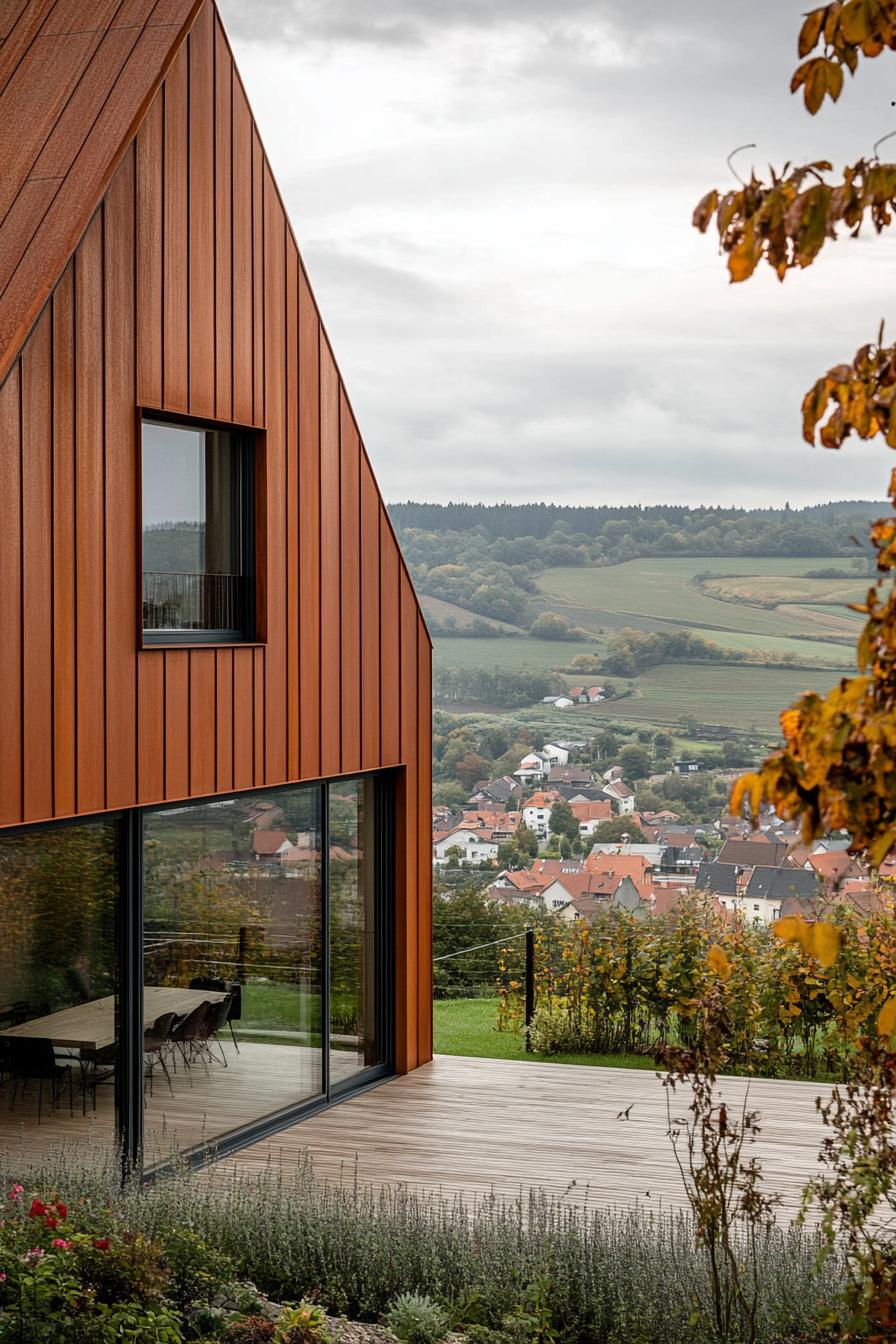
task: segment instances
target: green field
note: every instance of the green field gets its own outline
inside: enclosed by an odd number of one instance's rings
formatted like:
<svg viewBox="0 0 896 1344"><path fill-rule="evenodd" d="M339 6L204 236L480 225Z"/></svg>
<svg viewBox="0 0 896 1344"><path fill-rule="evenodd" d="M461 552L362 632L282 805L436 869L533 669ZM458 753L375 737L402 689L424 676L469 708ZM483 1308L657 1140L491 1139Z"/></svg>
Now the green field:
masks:
<svg viewBox="0 0 896 1344"><path fill-rule="evenodd" d="M869 579L857 573L855 580L805 578L807 572L848 566L848 560L834 564L829 557L767 558L721 556L638 560L601 568L564 567L546 570L538 580L540 597L532 608L559 611L596 635L578 643L535 640L522 635L493 640L465 637L436 639L436 665L446 668L488 667L498 663L509 669L548 672L566 668L577 654L604 654L608 641L626 625L646 631L688 629L725 648L802 665L792 667L728 664L669 664L647 670L632 681L611 677L618 693L631 690L633 694L598 705L548 713L559 723L568 717L571 731L588 732L607 719L667 726L690 714L700 722L746 730L752 723L761 734L777 736L779 712L805 689L826 690L854 667L853 646L863 618L836 600L862 601ZM596 674L564 674L567 685L597 679ZM731 577L697 581L707 573Z"/></svg>
<svg viewBox="0 0 896 1344"><path fill-rule="evenodd" d="M771 609L748 603L749 584L739 584L740 602L726 601L708 595L695 585L695 576L706 572L756 577L756 599L768 600L769 579L799 576L825 565L818 558L679 557L636 561L602 568L558 568L546 570L537 581L545 605L592 629L599 625L612 631L627 625L647 630L687 626L728 647L759 648L778 652L791 651L798 659L842 661L846 641L854 640L860 617L844 608L795 604ZM868 583L858 578L851 593L853 600L863 597ZM833 585L828 580L821 590L829 591ZM732 635L739 637L736 644L727 639ZM804 591L808 580L798 586Z"/></svg>

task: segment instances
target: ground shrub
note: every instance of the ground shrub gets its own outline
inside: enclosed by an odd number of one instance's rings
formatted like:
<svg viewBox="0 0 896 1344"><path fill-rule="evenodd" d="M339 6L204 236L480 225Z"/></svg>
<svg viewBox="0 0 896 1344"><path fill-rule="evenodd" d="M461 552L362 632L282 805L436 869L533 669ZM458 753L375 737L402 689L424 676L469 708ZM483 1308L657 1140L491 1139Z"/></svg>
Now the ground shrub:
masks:
<svg viewBox="0 0 896 1344"><path fill-rule="evenodd" d="M307 1296L331 1313L359 1320L378 1321L402 1293L424 1294L441 1305L459 1329L469 1324L515 1340L525 1328L521 1316L539 1321L534 1339L554 1337L565 1344L716 1344L704 1317L694 1325L693 1295L709 1300L709 1269L704 1255L694 1249L694 1226L684 1215L582 1209L537 1192L510 1204L488 1198L469 1205L403 1189L371 1191L358 1184L316 1184L310 1164L243 1177L223 1167L203 1173L177 1172L144 1188L134 1185L117 1195L114 1170L73 1173L68 1159L27 1177L39 1189L64 1188L95 1205L112 1193L119 1224L163 1248L169 1235L188 1233L227 1258L237 1275L275 1302L296 1302ZM749 1255L759 1282L758 1344L784 1344L812 1339L815 1314L840 1291L843 1270L836 1258L817 1264L818 1238L809 1230L787 1227L764 1230Z"/></svg>
<svg viewBox="0 0 896 1344"><path fill-rule="evenodd" d="M427 1295L415 1292L401 1293L391 1304L384 1318L384 1323L401 1344L439 1344L448 1334L448 1320L440 1305Z"/></svg>

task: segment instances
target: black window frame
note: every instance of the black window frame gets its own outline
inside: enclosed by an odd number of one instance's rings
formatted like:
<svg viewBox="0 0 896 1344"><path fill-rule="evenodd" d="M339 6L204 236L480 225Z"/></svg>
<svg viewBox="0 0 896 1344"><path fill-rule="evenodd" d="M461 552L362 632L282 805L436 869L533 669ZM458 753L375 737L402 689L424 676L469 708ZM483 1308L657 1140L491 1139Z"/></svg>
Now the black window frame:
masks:
<svg viewBox="0 0 896 1344"><path fill-rule="evenodd" d="M193 645L237 645L258 643L257 597L258 545L256 519L256 481L258 458L258 433L244 426L195 418L168 415L146 409L139 416L139 446L140 516L138 520L139 574L138 614L141 645L148 648ZM152 629L145 626L143 613L144 593L142 478L143 474L143 425L154 425L188 431L225 433L231 436L238 459L240 486L239 512L241 577L245 587L244 597L245 619L243 629Z"/></svg>

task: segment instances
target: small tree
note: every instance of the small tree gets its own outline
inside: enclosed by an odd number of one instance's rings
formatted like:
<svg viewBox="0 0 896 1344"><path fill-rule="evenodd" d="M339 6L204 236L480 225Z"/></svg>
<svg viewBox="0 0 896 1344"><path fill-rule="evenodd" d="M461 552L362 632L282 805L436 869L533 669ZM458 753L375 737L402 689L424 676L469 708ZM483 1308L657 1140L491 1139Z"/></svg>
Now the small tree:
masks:
<svg viewBox="0 0 896 1344"><path fill-rule="evenodd" d="M634 782L647 777L651 772L651 760L648 751L642 746L635 744L630 744L623 748L619 756L619 763L622 767L625 778Z"/></svg>
<svg viewBox="0 0 896 1344"><path fill-rule="evenodd" d="M579 824L568 802L561 799L556 801L552 806L549 827L551 833L559 837L565 836L570 842L579 840L580 835Z"/></svg>
<svg viewBox="0 0 896 1344"><path fill-rule="evenodd" d="M596 828L592 838L595 843L621 843L625 835L631 843L645 844L649 842L647 835L627 817L623 816L610 821L601 822Z"/></svg>

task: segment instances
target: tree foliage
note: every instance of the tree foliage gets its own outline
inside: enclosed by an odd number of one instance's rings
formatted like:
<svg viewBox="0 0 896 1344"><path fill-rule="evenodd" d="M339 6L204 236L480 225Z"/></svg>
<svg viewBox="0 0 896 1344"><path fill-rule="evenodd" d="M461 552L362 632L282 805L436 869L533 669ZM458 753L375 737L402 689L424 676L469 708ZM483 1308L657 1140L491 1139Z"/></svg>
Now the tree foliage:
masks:
<svg viewBox="0 0 896 1344"><path fill-rule="evenodd" d="M731 794L732 811L745 808L756 818L763 802L771 803L781 817L800 821L805 840L838 828L849 830L853 851L867 851L872 863L879 865L896 844L896 602L891 576L896 567L896 512L872 524L870 534L880 578L859 608L868 617L856 645L858 675L843 679L826 695L808 692L780 716L784 743L756 772L741 777ZM844 170L842 183L834 188L823 180L831 165L821 162L775 176L767 188L753 179L739 191L707 194L695 210L694 223L704 231L715 215L732 280L747 279L763 256L782 278L790 267L810 265L841 222L855 234L867 212L878 232L891 222L896 194L896 166L865 160ZM890 419L896 376L896 349L883 345L883 326L876 343L863 346L849 364L836 365L819 379L803 400L803 437L837 449L851 435L866 440L880 434L890 447L896 447L896 422ZM807 14L798 39L802 63L793 76L792 91L802 89L807 110L816 112L827 95L836 100L842 87L844 67L854 73L860 56L873 57L896 46L896 2L890 0L836 0ZM896 507L896 471L890 481L889 497Z"/></svg>

